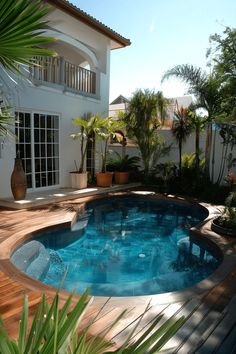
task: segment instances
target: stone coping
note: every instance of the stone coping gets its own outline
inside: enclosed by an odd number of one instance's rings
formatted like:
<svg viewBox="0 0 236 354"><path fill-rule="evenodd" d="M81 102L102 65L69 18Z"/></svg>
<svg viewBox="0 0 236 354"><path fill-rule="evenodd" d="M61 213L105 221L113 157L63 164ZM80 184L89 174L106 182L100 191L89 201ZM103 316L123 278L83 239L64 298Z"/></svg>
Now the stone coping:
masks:
<svg viewBox="0 0 236 354"><path fill-rule="evenodd" d="M208 277L190 288L173 292L153 295L125 297L110 297L109 306L114 307L114 306L125 307L143 305L150 303L151 305L160 304L167 304L203 295L208 291L219 284L236 266L236 255L234 250L235 240L223 237L215 233L211 229L211 221L219 212L219 208L205 203L198 203L192 200L192 203L197 204L207 209L209 213L208 217L198 225L190 229L191 233L208 243L218 251L222 258L222 261L217 270ZM74 216L70 220L56 223L46 219L42 226L33 226L25 230L21 230L15 233L1 243L0 254L0 268L10 277L24 285L31 290L41 291L53 296L57 289L38 281L19 271L10 260L10 256L17 247L25 241L30 239L39 233L48 229L57 227L59 228L69 226L74 222L75 218ZM96 198L110 197L116 195L133 193L154 198L177 201L181 203L189 203L189 200L173 196L166 196L152 192L142 191L136 191L127 193L111 193L106 196L96 196ZM99 305L103 304L109 298L100 296L94 296L94 304ZM67 298L69 292L65 290L59 290L62 300ZM83 200L78 199L78 203L82 203ZM76 297L80 295L77 293Z"/></svg>
<svg viewBox="0 0 236 354"><path fill-rule="evenodd" d="M142 184L140 183L130 183L123 185L113 185L109 187L104 187L90 186L84 189L60 188L48 190L33 192L29 192L24 200L20 200L16 201L13 197L0 199L0 207L4 207L14 209L28 209L53 203L70 200L81 198L88 196L99 195L110 192L121 191L138 187Z"/></svg>

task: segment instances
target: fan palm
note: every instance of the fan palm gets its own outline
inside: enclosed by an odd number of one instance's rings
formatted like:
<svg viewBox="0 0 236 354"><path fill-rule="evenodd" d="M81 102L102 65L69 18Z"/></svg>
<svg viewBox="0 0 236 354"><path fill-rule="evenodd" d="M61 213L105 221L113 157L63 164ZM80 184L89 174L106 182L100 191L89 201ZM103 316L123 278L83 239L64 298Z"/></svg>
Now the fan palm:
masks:
<svg viewBox="0 0 236 354"><path fill-rule="evenodd" d="M210 159L212 139L212 126L211 122L216 116L219 110L221 99L220 87L221 81L216 75L209 75L202 70L202 69L189 64L184 64L182 65L178 65L169 70L163 75L162 80L163 81L172 77L177 78L185 82L188 86L188 92L196 97L197 103L198 105L206 110L208 114L208 119L206 139L205 152L205 161L206 159L205 170L206 176L209 177L210 173Z"/></svg>
<svg viewBox="0 0 236 354"><path fill-rule="evenodd" d="M48 13L48 8L39 1L23 0L0 0L0 72L15 73L22 74L22 66L27 66L32 65L32 58L37 55L42 56L51 56L55 54L52 50L40 47L55 40L51 37L44 36L47 22L42 19ZM6 116L6 111L7 107L2 106L0 113L0 132L5 135L11 132L11 126L15 121L10 119L10 115ZM2 77L0 73L0 82Z"/></svg>
<svg viewBox="0 0 236 354"><path fill-rule="evenodd" d="M1 0L0 5L0 65L4 68L12 72L21 72L20 65L32 65L31 58L38 55L43 56L50 56L55 54L55 52L45 48L40 47L53 41L52 37L43 36L48 22L43 20L43 18L48 12L48 8L43 5L41 1L21 0Z"/></svg>

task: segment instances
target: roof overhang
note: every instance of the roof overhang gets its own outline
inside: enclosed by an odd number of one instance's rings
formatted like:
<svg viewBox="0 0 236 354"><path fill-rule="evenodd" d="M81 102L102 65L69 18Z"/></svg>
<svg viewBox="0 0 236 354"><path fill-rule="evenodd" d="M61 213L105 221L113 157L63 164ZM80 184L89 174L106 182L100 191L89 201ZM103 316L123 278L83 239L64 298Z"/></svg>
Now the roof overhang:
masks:
<svg viewBox="0 0 236 354"><path fill-rule="evenodd" d="M111 39L112 43L112 49L116 49L128 46L131 44L130 40L122 36L93 17L88 14L82 10L78 8L69 2L65 0L46 0L46 2L64 11L95 30L101 33L110 39Z"/></svg>

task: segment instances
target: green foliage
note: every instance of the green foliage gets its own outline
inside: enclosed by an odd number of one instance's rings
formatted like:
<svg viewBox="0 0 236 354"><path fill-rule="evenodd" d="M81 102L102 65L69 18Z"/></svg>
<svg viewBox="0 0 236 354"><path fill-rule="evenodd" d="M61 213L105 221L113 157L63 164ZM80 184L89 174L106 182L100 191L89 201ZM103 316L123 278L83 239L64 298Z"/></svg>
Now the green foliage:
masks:
<svg viewBox="0 0 236 354"><path fill-rule="evenodd" d="M132 170L137 170L138 166L139 168L140 158L137 156L130 156L126 154L126 155L122 157L123 156L116 152L112 155L116 155L111 157L108 161L106 169L109 171L116 172L114 171L123 172L129 172Z"/></svg>
<svg viewBox="0 0 236 354"><path fill-rule="evenodd" d="M98 114L92 115L90 113L86 113L82 118L78 117L73 119L72 121L73 125L80 128L80 131L72 134L70 135L72 139L81 141L80 149L80 153L81 157L79 171L80 173L85 172L84 167L87 151L89 141L92 141L99 132L101 127L101 118Z"/></svg>
<svg viewBox="0 0 236 354"><path fill-rule="evenodd" d="M225 201L225 207L223 212L221 216L217 219L217 223L222 227L236 230L236 192L231 192Z"/></svg>
<svg viewBox="0 0 236 354"><path fill-rule="evenodd" d="M133 95L130 101L129 106L127 112L123 116L123 120L125 123L128 136L134 139L140 151L144 167L144 175L146 180L153 167L157 162L157 160L160 150L165 147L163 138L158 134L157 129L160 125L157 106L158 106L158 95L154 91L148 90L137 90Z"/></svg>
<svg viewBox="0 0 236 354"><path fill-rule="evenodd" d="M196 101L196 105L206 110L209 124L208 123L206 133L205 156L206 160L205 167L205 174L208 179L210 175L210 158L211 154L212 134L212 125L209 123L219 114L222 100L222 83L221 78L216 72L209 74L209 75L200 68L187 64L179 65L174 67L168 71L163 75L162 81L174 77L180 79L188 85L188 92L195 95Z"/></svg>
<svg viewBox="0 0 236 354"><path fill-rule="evenodd" d="M169 104L169 100L162 95L164 94L160 91L158 91L156 95L157 95L157 116L160 123L163 126L165 122L165 120L168 116L168 114L167 109Z"/></svg>
<svg viewBox="0 0 236 354"><path fill-rule="evenodd" d="M224 211L220 217L218 217L217 222L222 227L231 229L236 230L236 192L231 192L227 198L226 198Z"/></svg>
<svg viewBox="0 0 236 354"><path fill-rule="evenodd" d="M182 107L178 108L178 106L174 113L174 118L172 128L171 130L173 135L178 143L179 153L179 171L181 176L182 168L182 146L183 144L186 140L188 136L191 132L192 128L189 117L188 116L188 109Z"/></svg>
<svg viewBox="0 0 236 354"><path fill-rule="evenodd" d="M122 120L113 120L115 119L111 117L107 117L105 118L100 118L99 121L99 125L98 129L96 129L95 133L97 138L102 142L101 144L101 148L100 153L102 161L102 165L101 172L106 172L106 167L109 150L108 152L108 143L111 138L115 139L118 141L122 141L123 137L120 133L119 131L123 128L124 128L124 124Z"/></svg>
<svg viewBox="0 0 236 354"><path fill-rule="evenodd" d="M195 174L196 164L196 153L192 153L188 154L186 153L182 155L182 166L183 170L192 170ZM200 163L199 166L202 171L204 168L205 163L205 159L204 157L200 159Z"/></svg>
<svg viewBox="0 0 236 354"><path fill-rule="evenodd" d="M0 77L4 71L22 74L22 65L32 66L33 62L32 58L37 55L42 56L50 56L55 55L55 52L46 48L40 48L40 46L46 45L54 40L54 38L43 35L48 22L43 20L43 18L48 12L48 8L40 1L22 0L1 0L0 3ZM10 108L5 105L0 107L0 135L5 135L9 134L14 135L12 128L15 123L13 115L9 112Z"/></svg>
<svg viewBox="0 0 236 354"><path fill-rule="evenodd" d="M199 163L197 166L196 153L186 154L186 153L182 155L182 166L181 185L181 189L184 191L188 190L188 194L189 193L195 196L197 196L200 192L201 194L202 187L204 183L204 174L205 158L200 158Z"/></svg>
<svg viewBox="0 0 236 354"><path fill-rule="evenodd" d="M42 19L48 13L48 9L41 1L21 0L0 0L0 7L0 65L11 72L21 73L20 64L27 65L32 65L31 57L38 56L48 56L55 55L55 52L45 48L40 48L40 46L50 43L54 40L52 37L43 36L48 22Z"/></svg>
<svg viewBox="0 0 236 354"><path fill-rule="evenodd" d="M127 311L124 311L107 327L103 329L95 336L88 335L90 327L99 316L102 309L99 311L90 325L84 329L80 329L79 325L89 303L89 293L88 289L80 298L72 309L72 295L69 296L63 307L59 310L59 294L55 296L52 304L48 303L43 295L41 301L37 307L31 326L28 328L29 323L28 318L29 313L28 306L28 299L25 295L22 311L22 315L19 328L19 334L17 340L10 338L1 319L0 324L0 352L6 354L88 354L116 353L123 354L128 354L157 353L177 331L183 324L185 320L184 317L177 319L171 318L164 322L160 325L163 315L158 316L151 321L143 334L138 339L134 340L134 334L144 316L149 309L149 304L144 312L139 318L124 343L114 351L109 351L113 345L112 341L107 341L105 338Z"/></svg>
<svg viewBox="0 0 236 354"><path fill-rule="evenodd" d="M226 197L225 205L228 207L236 207L236 192L231 192L227 198Z"/></svg>
<svg viewBox="0 0 236 354"><path fill-rule="evenodd" d="M12 115L11 107L5 106L0 106L0 136L5 136L9 134L10 135L14 136L14 132L13 131L15 127L15 118L13 114Z"/></svg>
<svg viewBox="0 0 236 354"><path fill-rule="evenodd" d="M223 35L215 34L211 35L209 39L211 46L208 50L207 57L213 58L214 69L224 76L224 79L235 77L236 63L236 29L226 26L223 32Z"/></svg>

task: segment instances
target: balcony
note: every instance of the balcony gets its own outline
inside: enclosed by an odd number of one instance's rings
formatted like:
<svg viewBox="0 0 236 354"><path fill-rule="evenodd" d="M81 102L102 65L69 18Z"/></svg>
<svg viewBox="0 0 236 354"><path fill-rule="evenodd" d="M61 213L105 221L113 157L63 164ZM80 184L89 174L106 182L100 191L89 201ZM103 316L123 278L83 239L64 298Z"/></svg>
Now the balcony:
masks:
<svg viewBox="0 0 236 354"><path fill-rule="evenodd" d="M64 86L64 91L69 91L86 95L94 97L97 94L96 89L96 73L79 66L71 63L67 61L62 57L35 57L34 60L34 65L30 69L30 73L32 78L35 83L39 85L44 84L52 86L60 85Z"/></svg>

